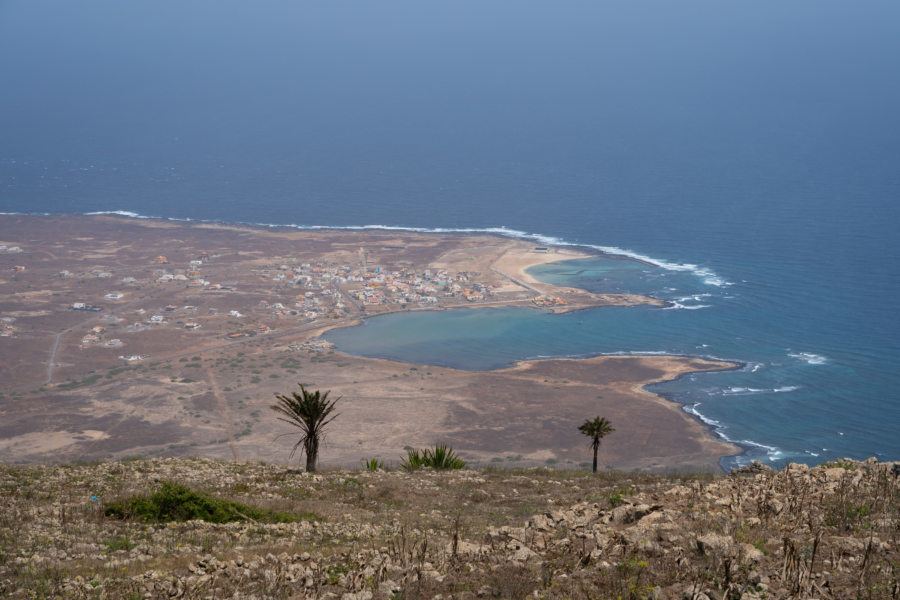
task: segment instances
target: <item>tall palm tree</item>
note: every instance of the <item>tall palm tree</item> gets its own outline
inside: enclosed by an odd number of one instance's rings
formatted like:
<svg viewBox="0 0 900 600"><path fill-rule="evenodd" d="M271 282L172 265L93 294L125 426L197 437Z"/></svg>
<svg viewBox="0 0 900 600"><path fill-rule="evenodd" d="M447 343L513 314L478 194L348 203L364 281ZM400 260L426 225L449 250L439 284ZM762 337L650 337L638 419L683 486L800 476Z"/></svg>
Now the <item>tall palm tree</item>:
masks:
<svg viewBox="0 0 900 600"><path fill-rule="evenodd" d="M578 428L581 433L591 438L591 444L593 451L593 463L592 472L597 473L597 460L598 452L602 438L615 431L608 420L602 417L598 416L592 420L588 419Z"/></svg>
<svg viewBox="0 0 900 600"><path fill-rule="evenodd" d="M324 429L337 415L332 415L336 403L340 398L333 400L328 400L329 391L322 393L318 390L314 392L307 391L302 384L298 383L301 394L293 392L289 395L276 395L279 404L272 405L271 409L283 414L279 419L300 429L301 437L294 446L291 453L291 459L297 449L302 446L306 456L306 472L315 472L320 442L324 437Z"/></svg>

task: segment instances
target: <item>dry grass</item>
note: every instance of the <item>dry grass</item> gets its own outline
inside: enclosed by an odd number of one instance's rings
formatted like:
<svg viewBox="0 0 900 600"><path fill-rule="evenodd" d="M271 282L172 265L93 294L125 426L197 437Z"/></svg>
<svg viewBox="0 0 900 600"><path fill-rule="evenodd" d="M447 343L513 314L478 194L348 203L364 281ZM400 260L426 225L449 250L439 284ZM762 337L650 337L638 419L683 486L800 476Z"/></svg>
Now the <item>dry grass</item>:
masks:
<svg viewBox="0 0 900 600"><path fill-rule="evenodd" d="M309 476L266 464L163 459L60 466L0 466L0 595L13 598L70 597L76 598L187 597L323 598L352 592L382 598L475 598L679 598L690 589L719 598L898 598L898 481L886 465L855 463L831 469L792 469L776 474L734 477L601 474L543 469L393 472L331 471ZM150 492L168 479L202 492L266 509L318 516L314 522L263 524L250 521L218 525L196 521L161 525L105 519L103 502Z"/></svg>

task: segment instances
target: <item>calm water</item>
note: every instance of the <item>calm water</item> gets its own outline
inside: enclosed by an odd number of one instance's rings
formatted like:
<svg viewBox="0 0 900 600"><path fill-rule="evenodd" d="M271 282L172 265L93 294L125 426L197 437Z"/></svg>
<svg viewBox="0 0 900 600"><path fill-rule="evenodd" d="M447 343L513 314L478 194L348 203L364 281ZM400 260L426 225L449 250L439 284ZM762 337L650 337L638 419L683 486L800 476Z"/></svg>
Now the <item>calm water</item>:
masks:
<svg viewBox="0 0 900 600"><path fill-rule="evenodd" d="M533 356L587 355L608 352L675 352L734 359L748 365L743 371L691 377L658 388L709 419L728 439L748 441L749 457L817 461L837 456L900 458L900 441L891 431L900 421L900 328L897 323L900 247L900 78L896 77L900 5L870 2L864 11L840 2L815 1L745 6L696 1L648 8L630 3L452 3L302 3L162 2L151 5L58 1L0 3L0 211L60 213L123 211L162 217L316 226L383 225L422 228L503 228L508 235L533 234L535 239L631 251L658 265L600 259L541 268L539 276L592 289L646 292L678 302L676 309L605 309L553 316L530 310L492 310L403 315L371 320L363 327L331 334L345 350L482 369ZM377 332L386 327L397 333L385 341Z"/></svg>

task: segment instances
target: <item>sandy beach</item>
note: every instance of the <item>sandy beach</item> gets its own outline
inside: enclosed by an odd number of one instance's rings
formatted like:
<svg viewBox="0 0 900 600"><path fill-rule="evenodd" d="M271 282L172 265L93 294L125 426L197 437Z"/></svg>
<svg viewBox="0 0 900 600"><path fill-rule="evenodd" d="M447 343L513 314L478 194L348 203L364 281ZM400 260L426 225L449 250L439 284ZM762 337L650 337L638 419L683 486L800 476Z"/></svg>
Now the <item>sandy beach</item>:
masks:
<svg viewBox="0 0 900 600"><path fill-rule="evenodd" d="M595 255L590 253L563 247L540 247L547 250L535 251L535 246L506 250L495 262L493 266L497 269L532 285L545 285L528 273L528 269L539 265L561 261L588 258Z"/></svg>

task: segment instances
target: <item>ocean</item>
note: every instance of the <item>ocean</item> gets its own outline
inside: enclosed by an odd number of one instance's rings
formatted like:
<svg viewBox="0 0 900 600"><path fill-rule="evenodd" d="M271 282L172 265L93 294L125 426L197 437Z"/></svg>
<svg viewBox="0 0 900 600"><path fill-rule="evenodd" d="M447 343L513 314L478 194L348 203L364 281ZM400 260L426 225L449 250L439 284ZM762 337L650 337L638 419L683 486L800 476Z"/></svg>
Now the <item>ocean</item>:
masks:
<svg viewBox="0 0 900 600"><path fill-rule="evenodd" d="M363 327L329 333L343 351L468 368L495 368L525 358L623 353L689 354L737 361L746 366L737 371L689 376L653 387L745 449L743 456L723 460L725 468L751 460L819 462L840 457L900 459L900 330L896 313L900 294L900 79L896 75L898 5L876 1L862 8L831 1L738 6L696 1L653 7L627 3L391 3L388 7L363 4L163 2L152 7L93 1L75 4L60 1L0 4L0 212L71 214L112 211L166 218L288 225L491 231L544 243L569 244L636 258L641 262L596 258L539 267L535 276L592 290L647 293L673 301L673 308L603 308L553 316L533 309L452 311L371 318Z"/></svg>

